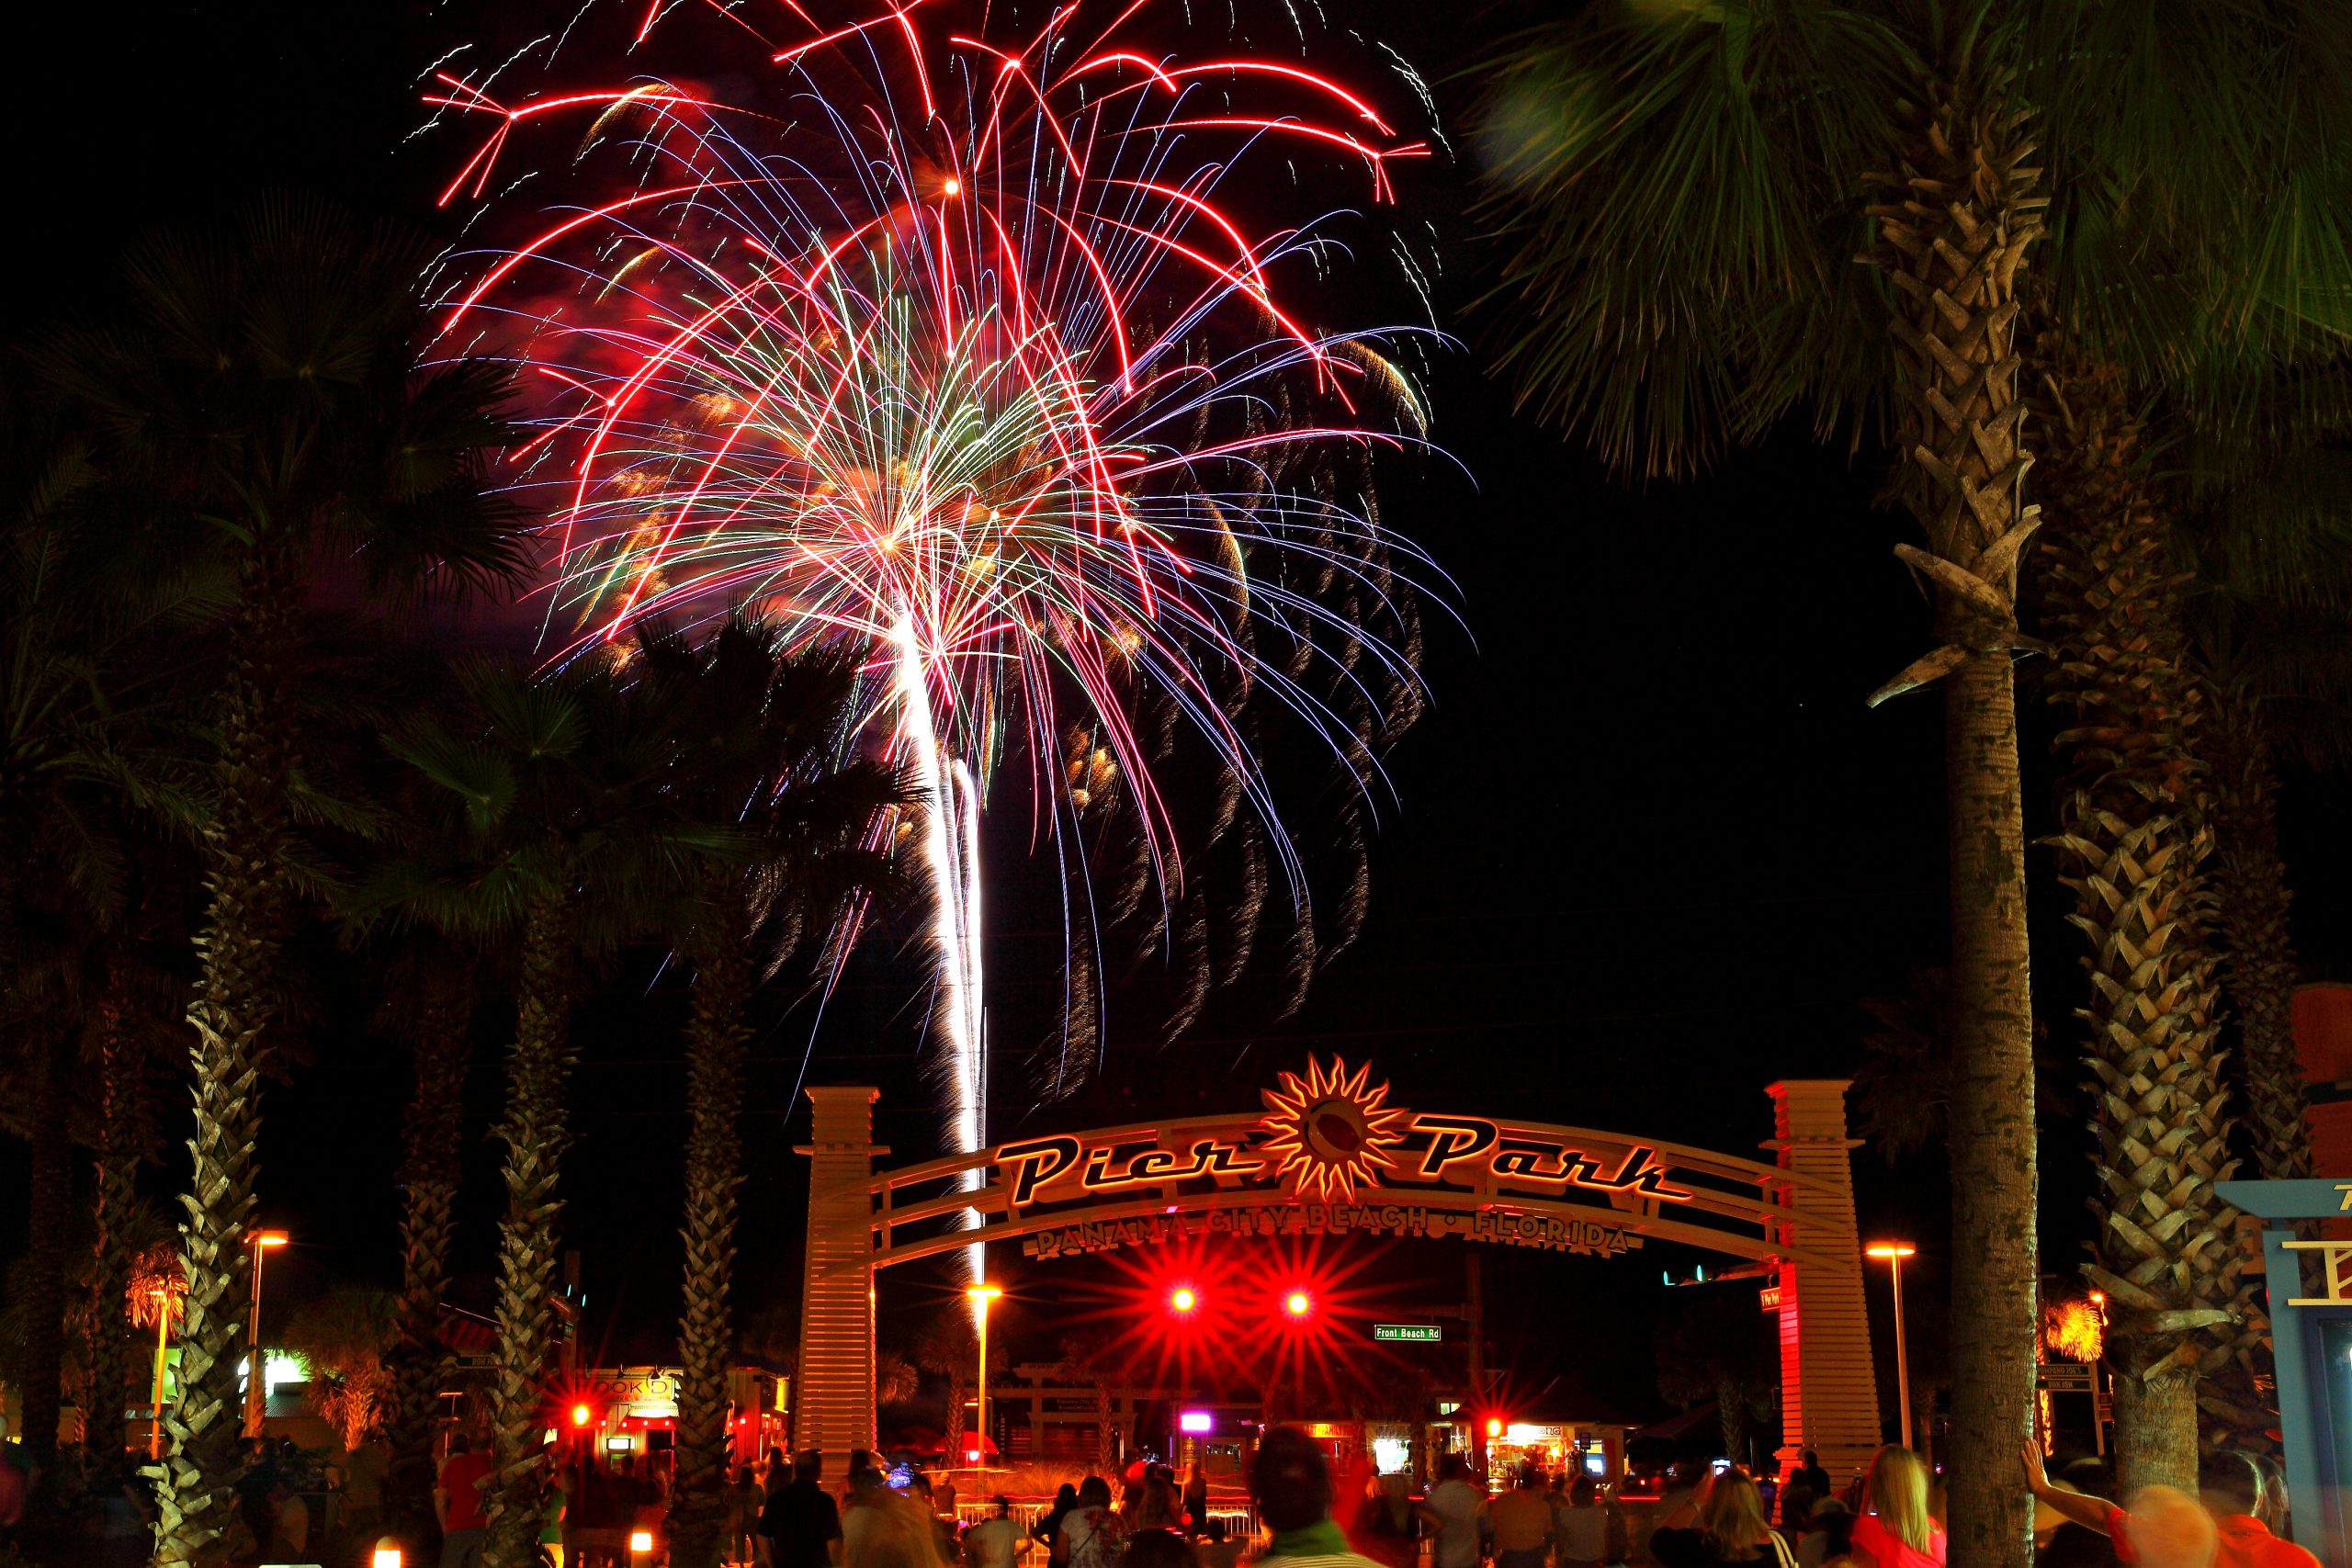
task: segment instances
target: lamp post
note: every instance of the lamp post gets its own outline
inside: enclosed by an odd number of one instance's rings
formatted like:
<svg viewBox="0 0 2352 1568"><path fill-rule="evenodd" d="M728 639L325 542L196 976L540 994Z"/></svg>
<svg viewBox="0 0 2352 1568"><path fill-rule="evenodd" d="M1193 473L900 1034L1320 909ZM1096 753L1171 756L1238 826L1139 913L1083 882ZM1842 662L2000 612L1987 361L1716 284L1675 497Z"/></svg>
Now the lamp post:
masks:
<svg viewBox="0 0 2352 1568"><path fill-rule="evenodd" d="M158 1287L151 1292L156 1301L157 1330L153 1370L150 1461L160 1461L162 1449L161 1407L164 1394L168 1332L172 1315L172 1292L166 1288Z"/></svg>
<svg viewBox="0 0 2352 1568"><path fill-rule="evenodd" d="M243 1430L247 1438L262 1434L266 1409L266 1363L260 1337L260 1320L264 1264L268 1249L287 1245L289 1237L282 1231L266 1230L254 1233L245 1239L254 1249L251 1280L251 1295L248 1342L248 1368L245 1394Z"/></svg>
<svg viewBox="0 0 2352 1568"><path fill-rule="evenodd" d="M981 1281L967 1288L966 1294L977 1303L978 1369L976 1407L978 1468L985 1469L985 1452L988 1440L988 1363L987 1344L989 1304L1002 1294L1001 1288Z"/></svg>
<svg viewBox="0 0 2352 1568"><path fill-rule="evenodd" d="M1882 1242L1865 1247L1866 1256L1888 1261L1891 1270L1897 1358L1900 1441L1906 1450L1913 1447L1913 1426L1901 1281L1902 1261L1916 1255L1916 1247L1904 1242Z"/></svg>

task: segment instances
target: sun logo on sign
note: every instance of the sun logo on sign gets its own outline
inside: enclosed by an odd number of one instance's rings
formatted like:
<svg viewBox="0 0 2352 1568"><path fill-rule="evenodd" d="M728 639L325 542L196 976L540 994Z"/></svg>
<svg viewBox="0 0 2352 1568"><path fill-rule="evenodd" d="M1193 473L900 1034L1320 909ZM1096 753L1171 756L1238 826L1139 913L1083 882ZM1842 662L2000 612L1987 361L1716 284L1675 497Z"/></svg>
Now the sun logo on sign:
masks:
<svg viewBox="0 0 2352 1568"><path fill-rule="evenodd" d="M1347 1198L1358 1184L1375 1185L1381 1169L1394 1168L1386 1151L1399 1145L1413 1121L1409 1111L1385 1109L1388 1085L1367 1086L1369 1065L1349 1074L1343 1060L1334 1057L1328 1073L1310 1057L1306 1076L1283 1071L1280 1088L1261 1091L1270 1113L1261 1123L1263 1153L1278 1160L1277 1175L1290 1181L1294 1191L1312 1190L1317 1196Z"/></svg>

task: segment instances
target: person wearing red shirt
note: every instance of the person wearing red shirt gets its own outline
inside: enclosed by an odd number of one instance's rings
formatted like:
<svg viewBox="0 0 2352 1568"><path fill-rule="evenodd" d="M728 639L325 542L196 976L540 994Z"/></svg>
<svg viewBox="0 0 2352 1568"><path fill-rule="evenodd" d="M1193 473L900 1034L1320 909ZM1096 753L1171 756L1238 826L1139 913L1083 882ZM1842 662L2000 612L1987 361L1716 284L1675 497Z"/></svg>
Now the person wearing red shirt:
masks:
<svg viewBox="0 0 2352 1568"><path fill-rule="evenodd" d="M2263 1499L2260 1473L2248 1455L2233 1450L2216 1450L2202 1456L2199 1469L2199 1499L2215 1521L2220 1541L2214 1568L2320 1568L2320 1560L2312 1552L2294 1543L2278 1540L2259 1517Z"/></svg>
<svg viewBox="0 0 2352 1568"><path fill-rule="evenodd" d="M2096 1496L2068 1491L2049 1483L2039 1443L2028 1441L2021 1450L2026 1476L2033 1497L2067 1519L2111 1538L2116 1561L2127 1568L2211 1568L2216 1562L2217 1531L2213 1519L2197 1501L2171 1487L2158 1484L2141 1487L2131 1498L2128 1509Z"/></svg>
<svg viewBox="0 0 2352 1568"><path fill-rule="evenodd" d="M495 1471L494 1458L488 1452L473 1453L467 1435L458 1432L450 1438L450 1456L441 1467L434 1496L435 1512L444 1531L440 1568L480 1568L486 1522L481 1487Z"/></svg>

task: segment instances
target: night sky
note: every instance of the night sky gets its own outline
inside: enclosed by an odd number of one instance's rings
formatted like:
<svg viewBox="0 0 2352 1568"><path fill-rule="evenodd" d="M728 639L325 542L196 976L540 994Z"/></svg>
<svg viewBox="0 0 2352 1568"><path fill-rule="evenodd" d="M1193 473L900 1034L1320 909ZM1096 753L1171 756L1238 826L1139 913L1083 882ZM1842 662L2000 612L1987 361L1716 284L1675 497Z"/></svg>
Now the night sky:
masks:
<svg viewBox="0 0 2352 1568"><path fill-rule="evenodd" d="M1465 160L1400 168L1401 225L1435 225L1441 325L1465 341L1433 365L1434 436L1461 466L1397 464L1384 479L1383 513L1450 574L1458 627L1430 606L1428 714L1390 758L1396 799L1381 803L1370 923L1294 1018L1270 1029L1238 1005L1215 1006L1192 1035L1165 1050L1138 1038L1153 1021L1113 1011L1106 1081L1078 1102L1041 1108L1002 1073L989 1110L996 1136L1240 1106L1311 1050L1371 1059L1406 1106L1538 1117L1749 1154L1770 1131L1764 1085L1778 1077L1849 1073L1867 1023L1857 999L1894 992L1942 949L1940 715L1932 694L1870 713L1861 696L1926 647L1926 603L1888 552L1903 524L1873 502L1883 458L1822 452L1793 429L1696 485L1631 490L1510 412L1508 394L1482 378L1491 256L1465 209ZM27 331L86 288L135 226L221 209L255 186L291 184L425 225L456 143L400 141L420 120L412 78L492 6L272 4L49 8L50 47L18 70L15 327ZM666 1356L676 1314L680 986L647 958L615 967L583 1012L568 1234L583 1252L594 1363ZM298 1238L271 1262L273 1300L395 1275L393 1170L406 1076L355 996L327 998L304 1066L269 1091L261 1215ZM790 1146L808 1124L790 1093L805 1060L811 1080L879 1084L878 1137L910 1160L937 1147L918 1071L921 954L887 947L863 954L828 1010L770 1008L755 1051L741 1298L753 1313L792 1287L806 1183ZM1523 1389L1646 1415L1657 1409L1642 1326L1662 1309L1659 1276L1699 1259L1660 1247L1607 1265L1487 1250L1492 1327ZM1430 77L1458 155L1469 58L1524 17L1521 11L1385 3L1341 9ZM2308 969L2344 973L2340 809L2328 793L2300 785L2287 821ZM488 1008L479 1021L460 1295L487 1296L497 1155L481 1136L499 1102L495 1051L506 1021ZM1944 1190L1930 1160L1890 1173L1867 1150L1856 1156L1865 1230L1904 1230L1919 1240L1925 1301L1942 1265ZM2035 852L2040 1010L2064 1053L2078 977L2046 854ZM1055 931L1016 908L1000 918L989 983L1008 1011L1057 983ZM1056 1295L1108 1276L1101 1264L1031 1269L1009 1258L1005 1325L1031 1354L1049 1352ZM1427 1302L1460 1278L1453 1244L1423 1243L1372 1263L1360 1284L1370 1301ZM2055 1265L2080 1234L2087 1170L2051 1142L2044 1255ZM884 1276L885 1343L944 1297L941 1279ZM2028 681L2029 807L2047 819L2049 725ZM1374 275L1343 283L1388 319L1410 318L1416 301ZM537 5L499 5L498 30L527 29ZM0 1188L21 1180L22 1145L0 1145ZM21 1246L21 1210L4 1206L0 1253Z"/></svg>

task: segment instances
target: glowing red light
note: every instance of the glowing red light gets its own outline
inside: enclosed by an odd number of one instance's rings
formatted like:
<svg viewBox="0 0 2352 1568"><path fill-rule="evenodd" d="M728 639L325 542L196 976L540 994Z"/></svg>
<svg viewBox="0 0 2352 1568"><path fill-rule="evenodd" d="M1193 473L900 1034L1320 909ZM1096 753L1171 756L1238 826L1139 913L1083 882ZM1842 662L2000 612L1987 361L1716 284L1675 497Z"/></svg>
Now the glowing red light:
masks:
<svg viewBox="0 0 2352 1568"><path fill-rule="evenodd" d="M1303 1291L1294 1291L1285 1297L1283 1304L1284 1312L1293 1318L1305 1316L1311 1312L1313 1303L1310 1295Z"/></svg>
<svg viewBox="0 0 2352 1568"><path fill-rule="evenodd" d="M590 1406L584 1404L577 1404L571 1407L571 1416L572 1425L576 1427L585 1427L590 1423L592 1413Z"/></svg>
<svg viewBox="0 0 2352 1568"><path fill-rule="evenodd" d="M1173 1312L1180 1314L1190 1314L1198 1306L1198 1298L1194 1291L1189 1287L1178 1287L1170 1293L1169 1305Z"/></svg>

